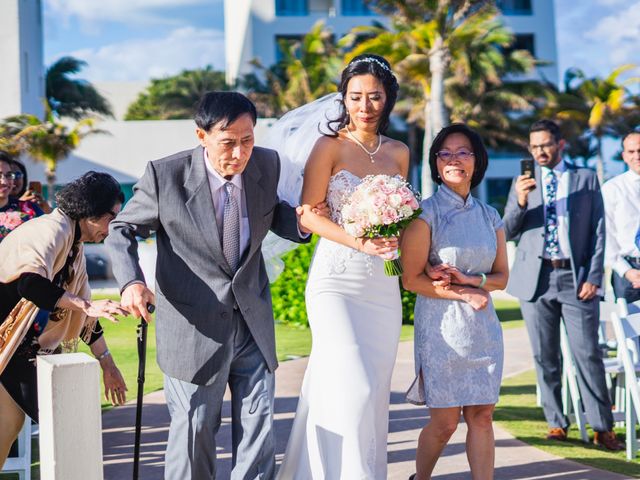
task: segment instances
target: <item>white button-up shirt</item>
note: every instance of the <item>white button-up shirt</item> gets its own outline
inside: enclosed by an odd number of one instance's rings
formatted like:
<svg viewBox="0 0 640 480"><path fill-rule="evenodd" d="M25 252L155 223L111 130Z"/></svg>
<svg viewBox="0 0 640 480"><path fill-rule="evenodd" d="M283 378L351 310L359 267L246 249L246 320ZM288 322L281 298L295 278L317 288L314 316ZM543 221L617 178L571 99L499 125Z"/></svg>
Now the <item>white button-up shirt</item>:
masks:
<svg viewBox="0 0 640 480"><path fill-rule="evenodd" d="M640 257L640 251L635 243L635 238L640 226L640 175L630 170L613 178L604 184L602 190L605 209L606 231L605 264L613 269L618 275L622 276L633 267L622 257L628 256Z"/></svg>
<svg viewBox="0 0 640 480"><path fill-rule="evenodd" d="M557 179L556 203L557 223L558 227L559 259L569 259L571 255L568 226L568 211L567 207L569 184L569 175L564 161L560 161L552 170L546 167L541 167L541 181L543 204L544 202L545 224L546 224L547 205L546 190L546 182L545 178L551 170ZM543 251L543 258L550 258L545 248Z"/></svg>
<svg viewBox="0 0 640 480"><path fill-rule="evenodd" d="M235 195L241 210L240 233L240 259L248 246L250 241L250 230L246 202L241 175L235 175L229 180L227 180L223 177L214 169L209 160L206 148L204 150L204 158L210 190L212 197L215 213L216 221L220 238L222 239L223 226L224 206L226 199L226 194L224 186L227 181L234 183L233 195Z"/></svg>

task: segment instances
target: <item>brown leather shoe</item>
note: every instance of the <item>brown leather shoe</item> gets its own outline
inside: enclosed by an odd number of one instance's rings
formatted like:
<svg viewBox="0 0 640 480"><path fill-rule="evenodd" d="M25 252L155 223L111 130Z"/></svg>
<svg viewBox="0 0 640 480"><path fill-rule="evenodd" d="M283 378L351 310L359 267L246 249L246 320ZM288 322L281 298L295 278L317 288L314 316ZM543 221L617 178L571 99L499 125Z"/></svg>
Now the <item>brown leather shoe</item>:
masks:
<svg viewBox="0 0 640 480"><path fill-rule="evenodd" d="M559 427L550 427L547 434L546 439L549 440L565 441L567 438L567 430Z"/></svg>
<svg viewBox="0 0 640 480"><path fill-rule="evenodd" d="M594 439L593 441L594 445L601 446L608 450L613 451L620 451L625 449L625 443L618 440L614 431L609 431L607 432L595 432Z"/></svg>

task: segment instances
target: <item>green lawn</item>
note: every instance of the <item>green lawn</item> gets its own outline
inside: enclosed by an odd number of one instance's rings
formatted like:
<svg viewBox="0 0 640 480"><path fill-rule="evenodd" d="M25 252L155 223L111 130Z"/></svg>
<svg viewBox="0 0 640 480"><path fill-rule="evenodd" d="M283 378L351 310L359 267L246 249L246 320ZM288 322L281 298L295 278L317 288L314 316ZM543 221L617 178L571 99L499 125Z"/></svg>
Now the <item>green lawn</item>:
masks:
<svg viewBox="0 0 640 480"><path fill-rule="evenodd" d="M137 367L138 363L136 345L136 333L139 320L132 317L123 318L117 325L107 321L101 322L105 331L105 336L114 359L124 376L128 387L128 398L135 398L137 387ZM295 327L276 323L276 348L279 361L284 361L309 355L311 347L311 332L308 328ZM155 361L155 325L151 323L148 330L147 359L145 382L145 394L162 388L162 375ZM498 315L505 329L523 325L517 302L498 300L495 304ZM401 341L413 340L413 325L402 325ZM80 351L89 352L88 348L81 343ZM108 298L117 299L117 297L98 296L95 298ZM103 400L103 407L108 408L109 404Z"/></svg>
<svg viewBox="0 0 640 480"><path fill-rule="evenodd" d="M524 321L517 301L509 300L494 300L494 306L503 329L518 328L524 326Z"/></svg>
<svg viewBox="0 0 640 480"><path fill-rule="evenodd" d="M612 453L582 443L579 439L579 433L575 427L570 429L570 442L551 442L544 439L547 426L540 408L535 405L535 379L532 371L503 381L500 400L495 413L495 420L519 439L555 455L636 478L640 478L640 463L626 461L624 452ZM137 369L136 332L138 320L128 317L115 324L105 321L103 325L110 349L117 364L123 373L129 389L128 398L135 398ZM311 348L311 333L309 329L276 324L276 334L277 354L280 361L307 356ZM149 328L145 392L148 393L162 388L162 375L155 361L155 338L154 323ZM497 300L494 303L503 328L516 328L524 325L517 301ZM413 325L402 325L401 341L411 340L413 336ZM83 346L80 350L89 352L87 348ZM109 408L106 402L102 407ZM11 478L0 475L2 479ZM35 464L34 474L38 468Z"/></svg>
<svg viewBox="0 0 640 480"><path fill-rule="evenodd" d="M569 432L569 440L565 442L549 441L544 438L547 431L547 425L541 408L536 406L535 372L532 371L504 380L502 384L500 398L494 417L497 422L517 438L529 444L555 455L606 470L619 473L634 478L640 478L640 465L639 461L627 462L624 451L615 453L607 451L581 441L578 429L573 425ZM621 429L616 431L622 436L625 429ZM588 430L591 438L594 432Z"/></svg>

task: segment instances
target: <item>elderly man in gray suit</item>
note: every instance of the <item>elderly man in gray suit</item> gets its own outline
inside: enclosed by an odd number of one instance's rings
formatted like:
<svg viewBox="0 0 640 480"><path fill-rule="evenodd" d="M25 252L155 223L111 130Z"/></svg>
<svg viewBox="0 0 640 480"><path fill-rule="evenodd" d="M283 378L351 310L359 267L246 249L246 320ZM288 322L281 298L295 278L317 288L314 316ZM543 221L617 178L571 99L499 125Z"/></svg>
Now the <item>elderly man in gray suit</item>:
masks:
<svg viewBox="0 0 640 480"><path fill-rule="evenodd" d="M215 479L216 434L220 425L223 396L228 383L232 394L233 479L273 479L275 467L275 446L272 424L275 370L277 366L272 308L268 280L261 251L261 243L269 230L296 243L306 241L300 233L295 208L279 201L276 192L280 169L279 157L275 151L254 147L255 106L242 94L234 92L209 92L200 100L195 117L199 147L149 163L143 176L134 188L134 196L112 224L108 242L115 275L122 289L122 305L136 315L151 321L146 306L157 301L157 361L164 374L165 395L171 418L165 466L165 479ZM156 296L146 287L138 261L136 236L147 238L153 231L157 235Z"/></svg>
<svg viewBox="0 0 640 480"><path fill-rule="evenodd" d="M530 126L530 150L536 163L533 179L523 174L514 180L505 210L504 220L507 239L519 241L507 288L507 291L521 300L521 308L531 341L545 416L549 426L547 439L566 440L569 421L562 412L561 388L560 319L564 319L571 349L575 358L580 391L588 420L595 432L594 443L610 450L623 449L612 430L613 420L602 358L598 345L599 309L598 289L602 286L605 234L603 202L597 177L592 170L573 167L564 163L561 156L565 143L556 124L549 120L541 120Z"/></svg>

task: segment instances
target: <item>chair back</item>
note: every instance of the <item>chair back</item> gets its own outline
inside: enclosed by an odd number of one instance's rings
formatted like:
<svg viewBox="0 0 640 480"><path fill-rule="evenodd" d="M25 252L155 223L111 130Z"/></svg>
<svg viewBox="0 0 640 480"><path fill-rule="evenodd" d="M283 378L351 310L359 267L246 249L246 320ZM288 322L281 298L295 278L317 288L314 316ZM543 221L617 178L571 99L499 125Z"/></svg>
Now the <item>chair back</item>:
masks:
<svg viewBox="0 0 640 480"><path fill-rule="evenodd" d="M637 301L629 304L623 299L621 299L620 304L620 305L624 305L624 308L626 308L626 315L637 314L635 313L640 313L640 300Z"/></svg>
<svg viewBox="0 0 640 480"><path fill-rule="evenodd" d="M610 319L612 313L620 311L620 305L616 303L615 299L606 296L599 304L599 314L598 343L603 352L603 354L606 358L608 351L617 349L617 346L611 326Z"/></svg>

